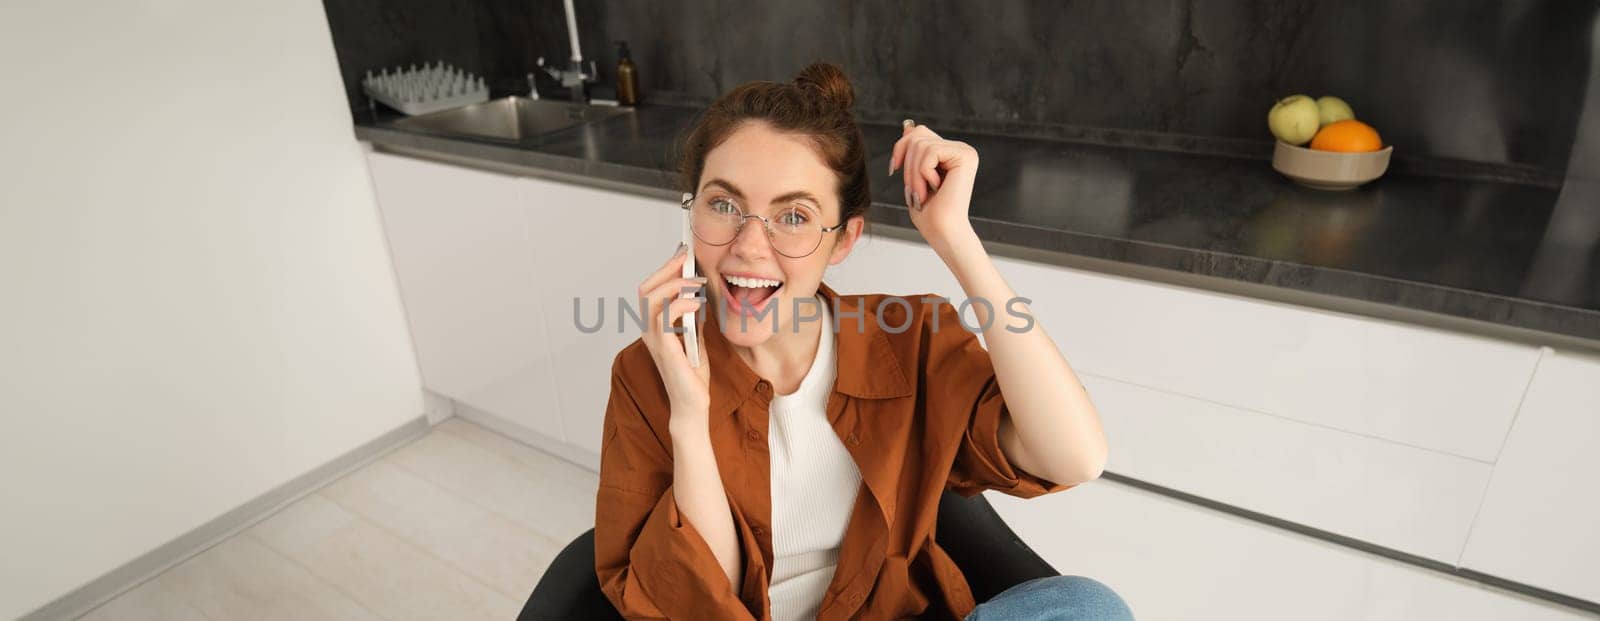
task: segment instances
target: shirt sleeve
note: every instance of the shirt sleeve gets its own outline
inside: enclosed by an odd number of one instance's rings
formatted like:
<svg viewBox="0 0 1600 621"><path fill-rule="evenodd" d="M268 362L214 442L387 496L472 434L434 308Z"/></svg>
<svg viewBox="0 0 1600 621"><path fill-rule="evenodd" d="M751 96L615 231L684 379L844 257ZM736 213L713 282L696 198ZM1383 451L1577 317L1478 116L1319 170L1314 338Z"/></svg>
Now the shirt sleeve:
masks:
<svg viewBox="0 0 1600 621"><path fill-rule="evenodd" d="M732 588L712 550L692 524L680 514L672 492L673 467L666 438L655 433L622 378L620 358L613 364L610 396L605 413L595 527L595 569L603 592L625 619L754 619L752 614Z"/></svg>
<svg viewBox="0 0 1600 621"><path fill-rule="evenodd" d="M954 305L941 302L934 305L937 324L926 321L928 352L924 379L929 415L937 420L949 420L962 429L946 487L968 498L990 488L1023 499L1065 490L1075 486L1057 483L1015 467L1001 450L999 439L1000 420L1009 414L988 353L976 334L961 324L958 311Z"/></svg>

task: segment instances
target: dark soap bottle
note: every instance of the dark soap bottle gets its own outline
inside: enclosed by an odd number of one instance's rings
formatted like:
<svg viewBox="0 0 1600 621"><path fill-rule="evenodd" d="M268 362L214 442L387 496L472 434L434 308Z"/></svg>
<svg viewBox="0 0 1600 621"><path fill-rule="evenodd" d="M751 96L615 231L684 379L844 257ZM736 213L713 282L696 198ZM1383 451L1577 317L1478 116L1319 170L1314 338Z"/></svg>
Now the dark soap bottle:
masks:
<svg viewBox="0 0 1600 621"><path fill-rule="evenodd" d="M617 98L619 104L629 106L637 105L639 98L638 84L636 68L631 59L627 43L619 40L614 42L620 46L618 54L619 59L616 72Z"/></svg>

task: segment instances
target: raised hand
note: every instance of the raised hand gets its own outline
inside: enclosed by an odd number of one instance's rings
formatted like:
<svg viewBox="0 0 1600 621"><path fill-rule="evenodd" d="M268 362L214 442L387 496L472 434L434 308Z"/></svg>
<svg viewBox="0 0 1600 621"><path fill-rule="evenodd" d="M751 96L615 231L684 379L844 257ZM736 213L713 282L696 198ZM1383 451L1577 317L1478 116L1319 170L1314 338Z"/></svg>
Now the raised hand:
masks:
<svg viewBox="0 0 1600 621"><path fill-rule="evenodd" d="M890 162L890 175L904 164L904 185L912 222L928 243L936 249L947 248L952 240L972 234L969 209L979 158L975 149L966 143L944 139L926 126L917 125L908 119L903 124L903 135L895 144Z"/></svg>

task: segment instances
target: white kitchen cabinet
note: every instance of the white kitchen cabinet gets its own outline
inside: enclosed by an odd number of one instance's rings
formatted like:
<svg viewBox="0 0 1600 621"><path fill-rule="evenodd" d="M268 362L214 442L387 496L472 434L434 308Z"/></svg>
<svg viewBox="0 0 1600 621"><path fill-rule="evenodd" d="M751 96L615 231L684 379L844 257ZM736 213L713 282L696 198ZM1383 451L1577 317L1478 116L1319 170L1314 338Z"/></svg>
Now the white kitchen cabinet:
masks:
<svg viewBox="0 0 1600 621"><path fill-rule="evenodd" d="M537 292L537 278L544 270L535 262L527 212L514 177L381 153L369 153L369 163L405 310L425 385L430 389L558 440L564 437L549 358L543 311Z"/></svg>
<svg viewBox="0 0 1600 621"><path fill-rule="evenodd" d="M1107 470L1206 498L1450 564L1457 561L1490 474L1491 466L1474 460L1146 388L1087 373L1079 373L1100 412L1110 448Z"/></svg>
<svg viewBox="0 0 1600 621"><path fill-rule="evenodd" d="M1362 552L1106 480L1097 480L1063 492L1025 500L994 492L984 494L1019 537L1063 574L1088 576L1111 586L1129 603L1137 619L1328 620L1431 619L1517 621L1589 618L1582 613L1480 584Z"/></svg>
<svg viewBox="0 0 1600 621"><path fill-rule="evenodd" d="M541 267L538 299L546 327L546 351L553 368L567 442L590 452L599 454L604 410L609 395L611 363L618 351L639 337L639 327L630 320L618 322L617 303L623 298L641 314L636 300L638 284L670 258L681 238L681 212L677 202L535 178L520 179L523 210L533 219L533 260ZM574 300L579 300L583 326L600 326L599 332L585 333L574 318ZM604 300L604 318L597 324L600 300Z"/></svg>
<svg viewBox="0 0 1600 621"><path fill-rule="evenodd" d="M1462 566L1592 601L1600 601L1600 481L1600 388L1600 357L1546 349L1494 472L1481 510L1461 562Z"/></svg>
<svg viewBox="0 0 1600 621"><path fill-rule="evenodd" d="M1109 471L1453 565L1458 559L1489 477L1492 464L1432 447L1486 444L1477 451L1492 459L1515 407L1515 399L1490 408L1436 392L1451 374L1463 371L1482 383L1453 387L1494 401L1527 383L1520 359L1535 348L1426 329L1163 286L1000 257L996 263L1078 371L1099 408L1110 446ZM828 282L847 292L936 293L961 300L960 286L926 244L876 237L829 272ZM1347 392L1396 402L1339 411L1317 401ZM1237 385L1220 390L1178 372L1175 359L1197 365L1188 375ZM1243 404L1282 403L1276 410L1260 410L1218 399L1225 397ZM1464 410L1446 419L1441 409L1459 406ZM1271 360L1258 359L1273 350L1282 350ZM1221 347L1224 336L1235 343L1231 349ZM1256 374L1262 381L1237 382Z"/></svg>

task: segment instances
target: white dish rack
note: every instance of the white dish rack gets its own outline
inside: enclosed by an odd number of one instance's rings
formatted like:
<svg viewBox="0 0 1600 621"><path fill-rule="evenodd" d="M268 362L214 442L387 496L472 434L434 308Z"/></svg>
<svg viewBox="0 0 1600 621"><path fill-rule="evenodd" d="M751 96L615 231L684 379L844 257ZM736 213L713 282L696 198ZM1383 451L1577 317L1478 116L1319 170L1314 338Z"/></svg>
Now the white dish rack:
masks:
<svg viewBox="0 0 1600 621"><path fill-rule="evenodd" d="M396 67L392 72L386 67L375 76L369 69L361 87L368 97L408 115L414 115L488 101L488 90L484 78L438 60L433 66L425 62L420 69L413 63L410 68Z"/></svg>

